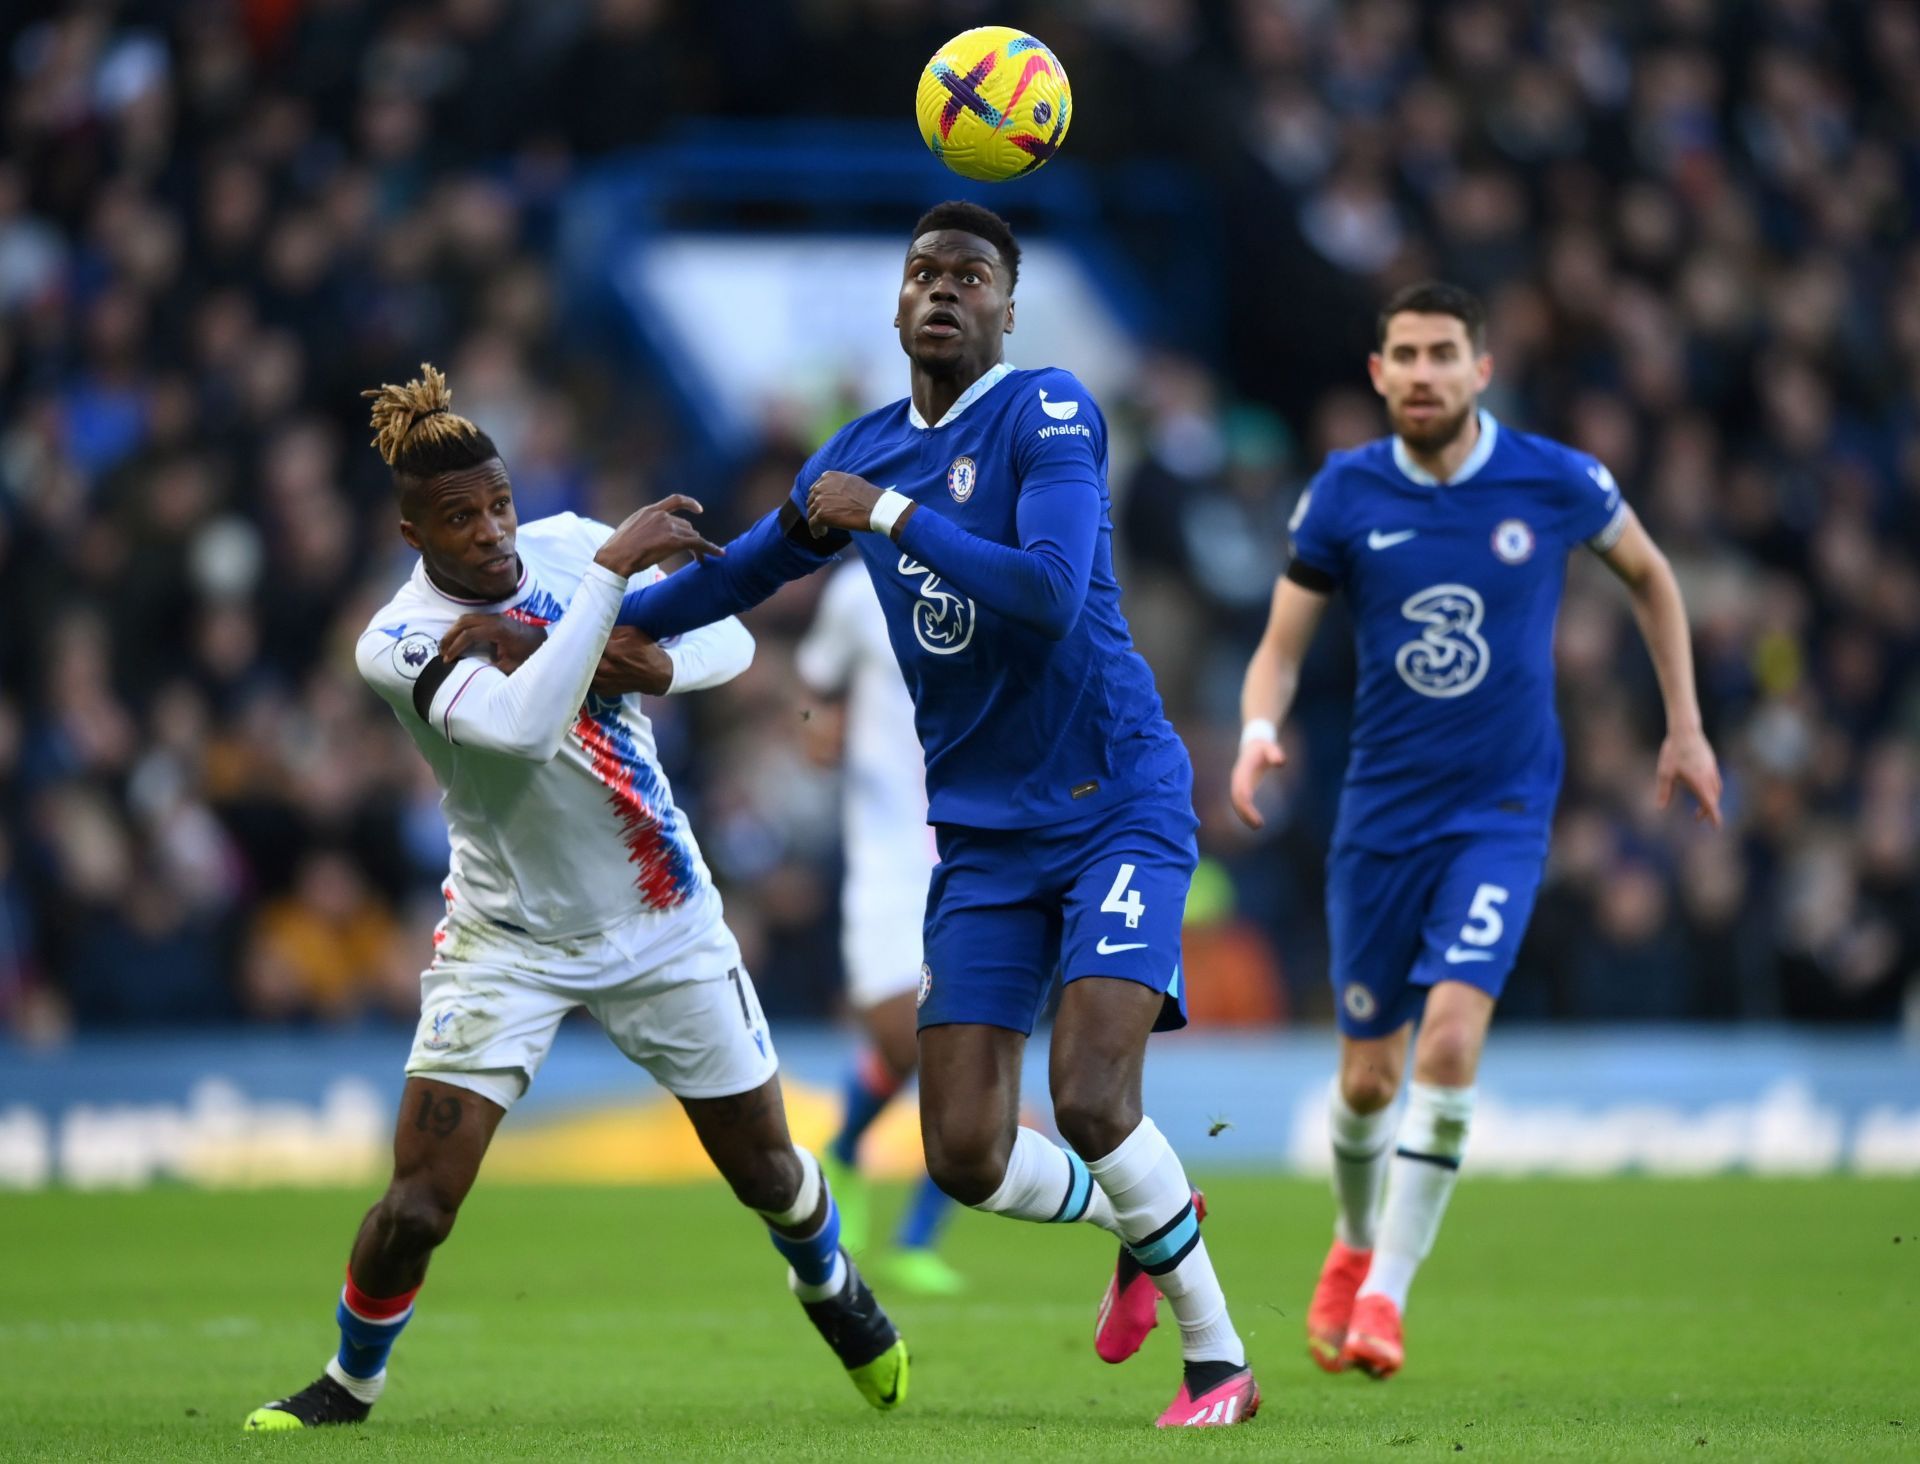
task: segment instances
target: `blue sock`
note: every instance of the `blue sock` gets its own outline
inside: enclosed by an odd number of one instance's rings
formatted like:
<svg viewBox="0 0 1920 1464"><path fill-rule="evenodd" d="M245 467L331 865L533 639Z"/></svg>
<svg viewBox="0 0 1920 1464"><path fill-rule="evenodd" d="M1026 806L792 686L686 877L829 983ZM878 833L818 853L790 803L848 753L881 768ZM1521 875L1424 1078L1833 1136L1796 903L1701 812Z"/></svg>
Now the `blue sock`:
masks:
<svg viewBox="0 0 1920 1464"><path fill-rule="evenodd" d="M874 1051L867 1048L846 1076L843 1093L843 1122L840 1130L829 1144L829 1151L838 1162L850 1168L854 1166L860 1139L899 1089L900 1084Z"/></svg>
<svg viewBox="0 0 1920 1464"><path fill-rule="evenodd" d="M770 1228L769 1234L774 1247L787 1259L801 1285L811 1288L823 1287L832 1280L838 1267L840 1236L840 1221L837 1207L829 1194L827 1198L827 1215L821 1227L809 1238L796 1238Z"/></svg>
<svg viewBox="0 0 1920 1464"><path fill-rule="evenodd" d="M934 1244L955 1202L938 1187L929 1176L923 1175L915 1189L910 1206L903 1218L897 1242L903 1248L928 1248Z"/></svg>
<svg viewBox="0 0 1920 1464"><path fill-rule="evenodd" d="M417 1288L400 1297L378 1300L364 1296L349 1279L336 1310L341 1337L337 1360L341 1370L356 1379L369 1379L377 1376L385 1367L393 1345L411 1317Z"/></svg>

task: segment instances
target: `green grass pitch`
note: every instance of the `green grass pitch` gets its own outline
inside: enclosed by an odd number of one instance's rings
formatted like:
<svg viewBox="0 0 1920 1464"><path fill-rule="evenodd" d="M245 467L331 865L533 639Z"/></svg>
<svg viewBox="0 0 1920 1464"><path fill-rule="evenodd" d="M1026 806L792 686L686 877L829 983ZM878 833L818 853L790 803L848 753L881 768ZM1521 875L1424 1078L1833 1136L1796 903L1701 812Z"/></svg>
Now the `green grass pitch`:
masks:
<svg viewBox="0 0 1920 1464"><path fill-rule="evenodd" d="M367 1427L302 1435L242 1436L239 1423L253 1405L309 1382L332 1347L331 1305L366 1192L51 1194L0 1196L0 1457L35 1459L923 1459L1140 1459L1166 1456L1452 1458L1915 1458L1920 1440L1920 1185L1844 1180L1465 1182L1440 1247L1415 1289L1407 1371L1389 1384L1318 1374L1305 1357L1301 1320L1330 1219L1320 1184L1240 1176L1211 1183L1207 1233L1265 1392L1255 1423L1194 1438L1150 1429L1177 1381L1177 1337L1168 1317L1133 1363L1108 1368L1091 1354L1090 1323L1112 1254L1104 1236L959 1215L950 1248L975 1285L962 1301L891 1303L915 1353L909 1405L883 1418L861 1405L782 1287L782 1267L754 1223L716 1186L636 1190L477 1189L396 1353L389 1391Z"/></svg>

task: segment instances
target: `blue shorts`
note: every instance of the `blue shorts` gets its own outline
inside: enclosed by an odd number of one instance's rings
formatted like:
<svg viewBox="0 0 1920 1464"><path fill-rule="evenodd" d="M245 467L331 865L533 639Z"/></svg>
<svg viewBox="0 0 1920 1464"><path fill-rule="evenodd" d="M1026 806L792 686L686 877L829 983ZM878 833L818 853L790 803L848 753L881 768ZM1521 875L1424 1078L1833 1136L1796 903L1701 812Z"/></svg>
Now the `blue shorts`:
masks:
<svg viewBox="0 0 1920 1464"><path fill-rule="evenodd" d="M1442 838L1402 853L1386 854L1350 847L1336 851L1329 861L1327 893L1331 975L1340 1030L1351 1038L1387 1036L1419 1015L1429 988L1442 980L1462 981L1498 998L1512 969L1538 892L1547 846L1543 836L1467 834Z"/></svg>
<svg viewBox="0 0 1920 1464"><path fill-rule="evenodd" d="M1187 892L1198 859L1189 775L1184 769L1137 800L1117 802L1098 820L1066 828L1008 831L936 826L939 857L928 896L918 1026L977 1022L1030 1034L1058 969L1064 982L1091 976L1129 979L1162 993L1165 999L1155 1030L1176 1029L1187 1024L1180 939Z"/></svg>

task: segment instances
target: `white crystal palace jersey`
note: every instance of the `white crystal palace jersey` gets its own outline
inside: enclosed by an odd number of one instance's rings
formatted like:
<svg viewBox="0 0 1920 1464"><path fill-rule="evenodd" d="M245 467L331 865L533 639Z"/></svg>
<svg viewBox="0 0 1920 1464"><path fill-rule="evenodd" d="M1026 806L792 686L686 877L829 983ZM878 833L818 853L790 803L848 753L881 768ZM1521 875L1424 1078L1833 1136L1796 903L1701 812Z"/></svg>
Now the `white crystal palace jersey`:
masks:
<svg viewBox="0 0 1920 1464"><path fill-rule="evenodd" d="M517 543L523 577L513 597L490 605L451 598L433 585L420 565L397 595L375 615L355 648L359 672L390 705L435 773L451 835L450 895L458 907L545 941L601 930L642 910L667 911L717 899L701 855L656 758L652 729L636 693L615 700L588 693L552 760L541 763L456 743L446 724L430 726L416 707L415 684L437 654L441 637L463 613L498 613L540 627L559 620L609 529L590 520L563 514L521 525ZM492 673L463 662L434 706L449 715L465 680Z"/></svg>

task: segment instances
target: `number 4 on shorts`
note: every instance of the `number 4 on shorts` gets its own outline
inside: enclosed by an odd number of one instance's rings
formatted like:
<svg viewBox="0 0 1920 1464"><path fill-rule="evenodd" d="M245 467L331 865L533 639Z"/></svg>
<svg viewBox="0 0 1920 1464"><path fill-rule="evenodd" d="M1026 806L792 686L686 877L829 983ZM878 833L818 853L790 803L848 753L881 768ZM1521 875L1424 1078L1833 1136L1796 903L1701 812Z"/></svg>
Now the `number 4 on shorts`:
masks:
<svg viewBox="0 0 1920 1464"><path fill-rule="evenodd" d="M1138 928L1145 906L1138 892L1128 888L1136 871L1136 864L1122 863L1113 884L1099 909L1103 913L1115 913L1124 915L1128 930Z"/></svg>

